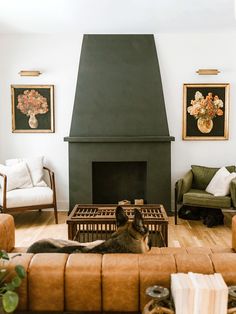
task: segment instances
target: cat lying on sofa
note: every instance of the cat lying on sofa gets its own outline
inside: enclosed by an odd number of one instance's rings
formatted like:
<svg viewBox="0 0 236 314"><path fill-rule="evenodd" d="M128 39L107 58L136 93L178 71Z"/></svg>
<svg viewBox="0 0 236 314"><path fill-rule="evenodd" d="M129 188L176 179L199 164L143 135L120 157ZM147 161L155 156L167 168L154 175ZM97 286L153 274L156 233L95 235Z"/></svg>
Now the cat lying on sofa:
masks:
<svg viewBox="0 0 236 314"><path fill-rule="evenodd" d="M128 217L122 207L118 206L116 209L116 220L117 230L112 234L111 238L105 241L94 241L87 245L74 241L69 241L54 239L46 239L40 240L34 243L28 248L27 252L30 253L100 253L102 254L107 253L145 253L151 249L151 242L148 237L148 228L144 225L142 215L138 209L134 208L134 219L132 222L128 220Z"/></svg>

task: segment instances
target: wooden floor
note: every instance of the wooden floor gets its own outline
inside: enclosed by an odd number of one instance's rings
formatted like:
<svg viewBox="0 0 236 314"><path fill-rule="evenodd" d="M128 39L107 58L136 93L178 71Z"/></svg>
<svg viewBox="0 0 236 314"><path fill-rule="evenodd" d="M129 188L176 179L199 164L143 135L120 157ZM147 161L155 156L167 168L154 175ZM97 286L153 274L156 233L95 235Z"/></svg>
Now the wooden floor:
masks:
<svg viewBox="0 0 236 314"><path fill-rule="evenodd" d="M169 246L176 247L198 246L207 247L215 245L220 245L226 247L231 247L231 222L232 216L236 213L232 212L224 212L225 222L224 226L219 226L211 228L207 228L201 221L190 221L178 219L178 225L174 225L174 217L169 217ZM18 213L14 214L14 216L16 227L16 247L27 247L38 239L53 237L54 238L67 239L67 226L66 222L67 216L67 212L59 212L59 222L56 226L54 222L54 216L52 211L44 211L40 212L37 211Z"/></svg>

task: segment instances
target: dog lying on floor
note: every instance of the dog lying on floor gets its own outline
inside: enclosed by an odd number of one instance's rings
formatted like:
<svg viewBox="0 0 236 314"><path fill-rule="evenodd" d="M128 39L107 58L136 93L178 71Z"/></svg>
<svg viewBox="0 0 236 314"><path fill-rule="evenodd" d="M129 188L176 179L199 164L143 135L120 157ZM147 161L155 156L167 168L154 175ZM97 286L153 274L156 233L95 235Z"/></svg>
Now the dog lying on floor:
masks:
<svg viewBox="0 0 236 314"><path fill-rule="evenodd" d="M134 211L134 219L132 222L128 220L128 217L122 207L118 206L116 209L116 220L117 230L111 236L111 238L105 241L95 241L85 245L81 243L75 241L71 241L52 239L48 239L40 240L34 243L28 248L27 252L30 253L100 253L102 254L107 253L145 253L151 249L151 242L148 237L148 228L144 225L142 216L139 210L135 208Z"/></svg>
<svg viewBox="0 0 236 314"><path fill-rule="evenodd" d="M216 208L195 207L191 206L184 205L179 209L178 214L179 218L190 220L203 220L203 224L210 228L214 226L223 225L224 225L224 214L223 214L221 209L217 208Z"/></svg>

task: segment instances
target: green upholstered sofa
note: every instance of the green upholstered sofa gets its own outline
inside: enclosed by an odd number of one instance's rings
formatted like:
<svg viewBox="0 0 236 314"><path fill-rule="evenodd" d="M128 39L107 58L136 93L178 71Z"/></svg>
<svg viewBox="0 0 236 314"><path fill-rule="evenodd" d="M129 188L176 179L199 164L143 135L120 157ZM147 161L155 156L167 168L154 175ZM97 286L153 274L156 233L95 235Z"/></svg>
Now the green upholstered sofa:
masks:
<svg viewBox="0 0 236 314"><path fill-rule="evenodd" d="M230 191L229 195L223 196L215 196L205 191L207 186L219 168L215 168L193 165L189 171L180 179L176 182L175 187L175 224L177 224L178 206L181 205L186 205L196 207L219 208L236 208L236 178L231 181L230 186ZM236 171L236 166L228 166L227 169L231 173Z"/></svg>

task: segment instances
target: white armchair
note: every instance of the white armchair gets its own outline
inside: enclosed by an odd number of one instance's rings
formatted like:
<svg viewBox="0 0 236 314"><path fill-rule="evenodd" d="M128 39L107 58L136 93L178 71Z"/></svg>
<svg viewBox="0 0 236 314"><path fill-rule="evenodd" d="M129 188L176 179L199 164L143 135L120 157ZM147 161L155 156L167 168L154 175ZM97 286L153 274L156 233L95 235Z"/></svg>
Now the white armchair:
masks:
<svg viewBox="0 0 236 314"><path fill-rule="evenodd" d="M2 186L0 190L0 211L4 213L9 212L23 211L32 210L39 210L49 208L53 208L54 210L55 222L58 223L57 207L56 198L55 181L54 172L47 167L43 167L44 173L44 180L47 184L47 186L34 186L26 188L18 188L7 191L7 175L0 173L0 175L2 178Z"/></svg>

